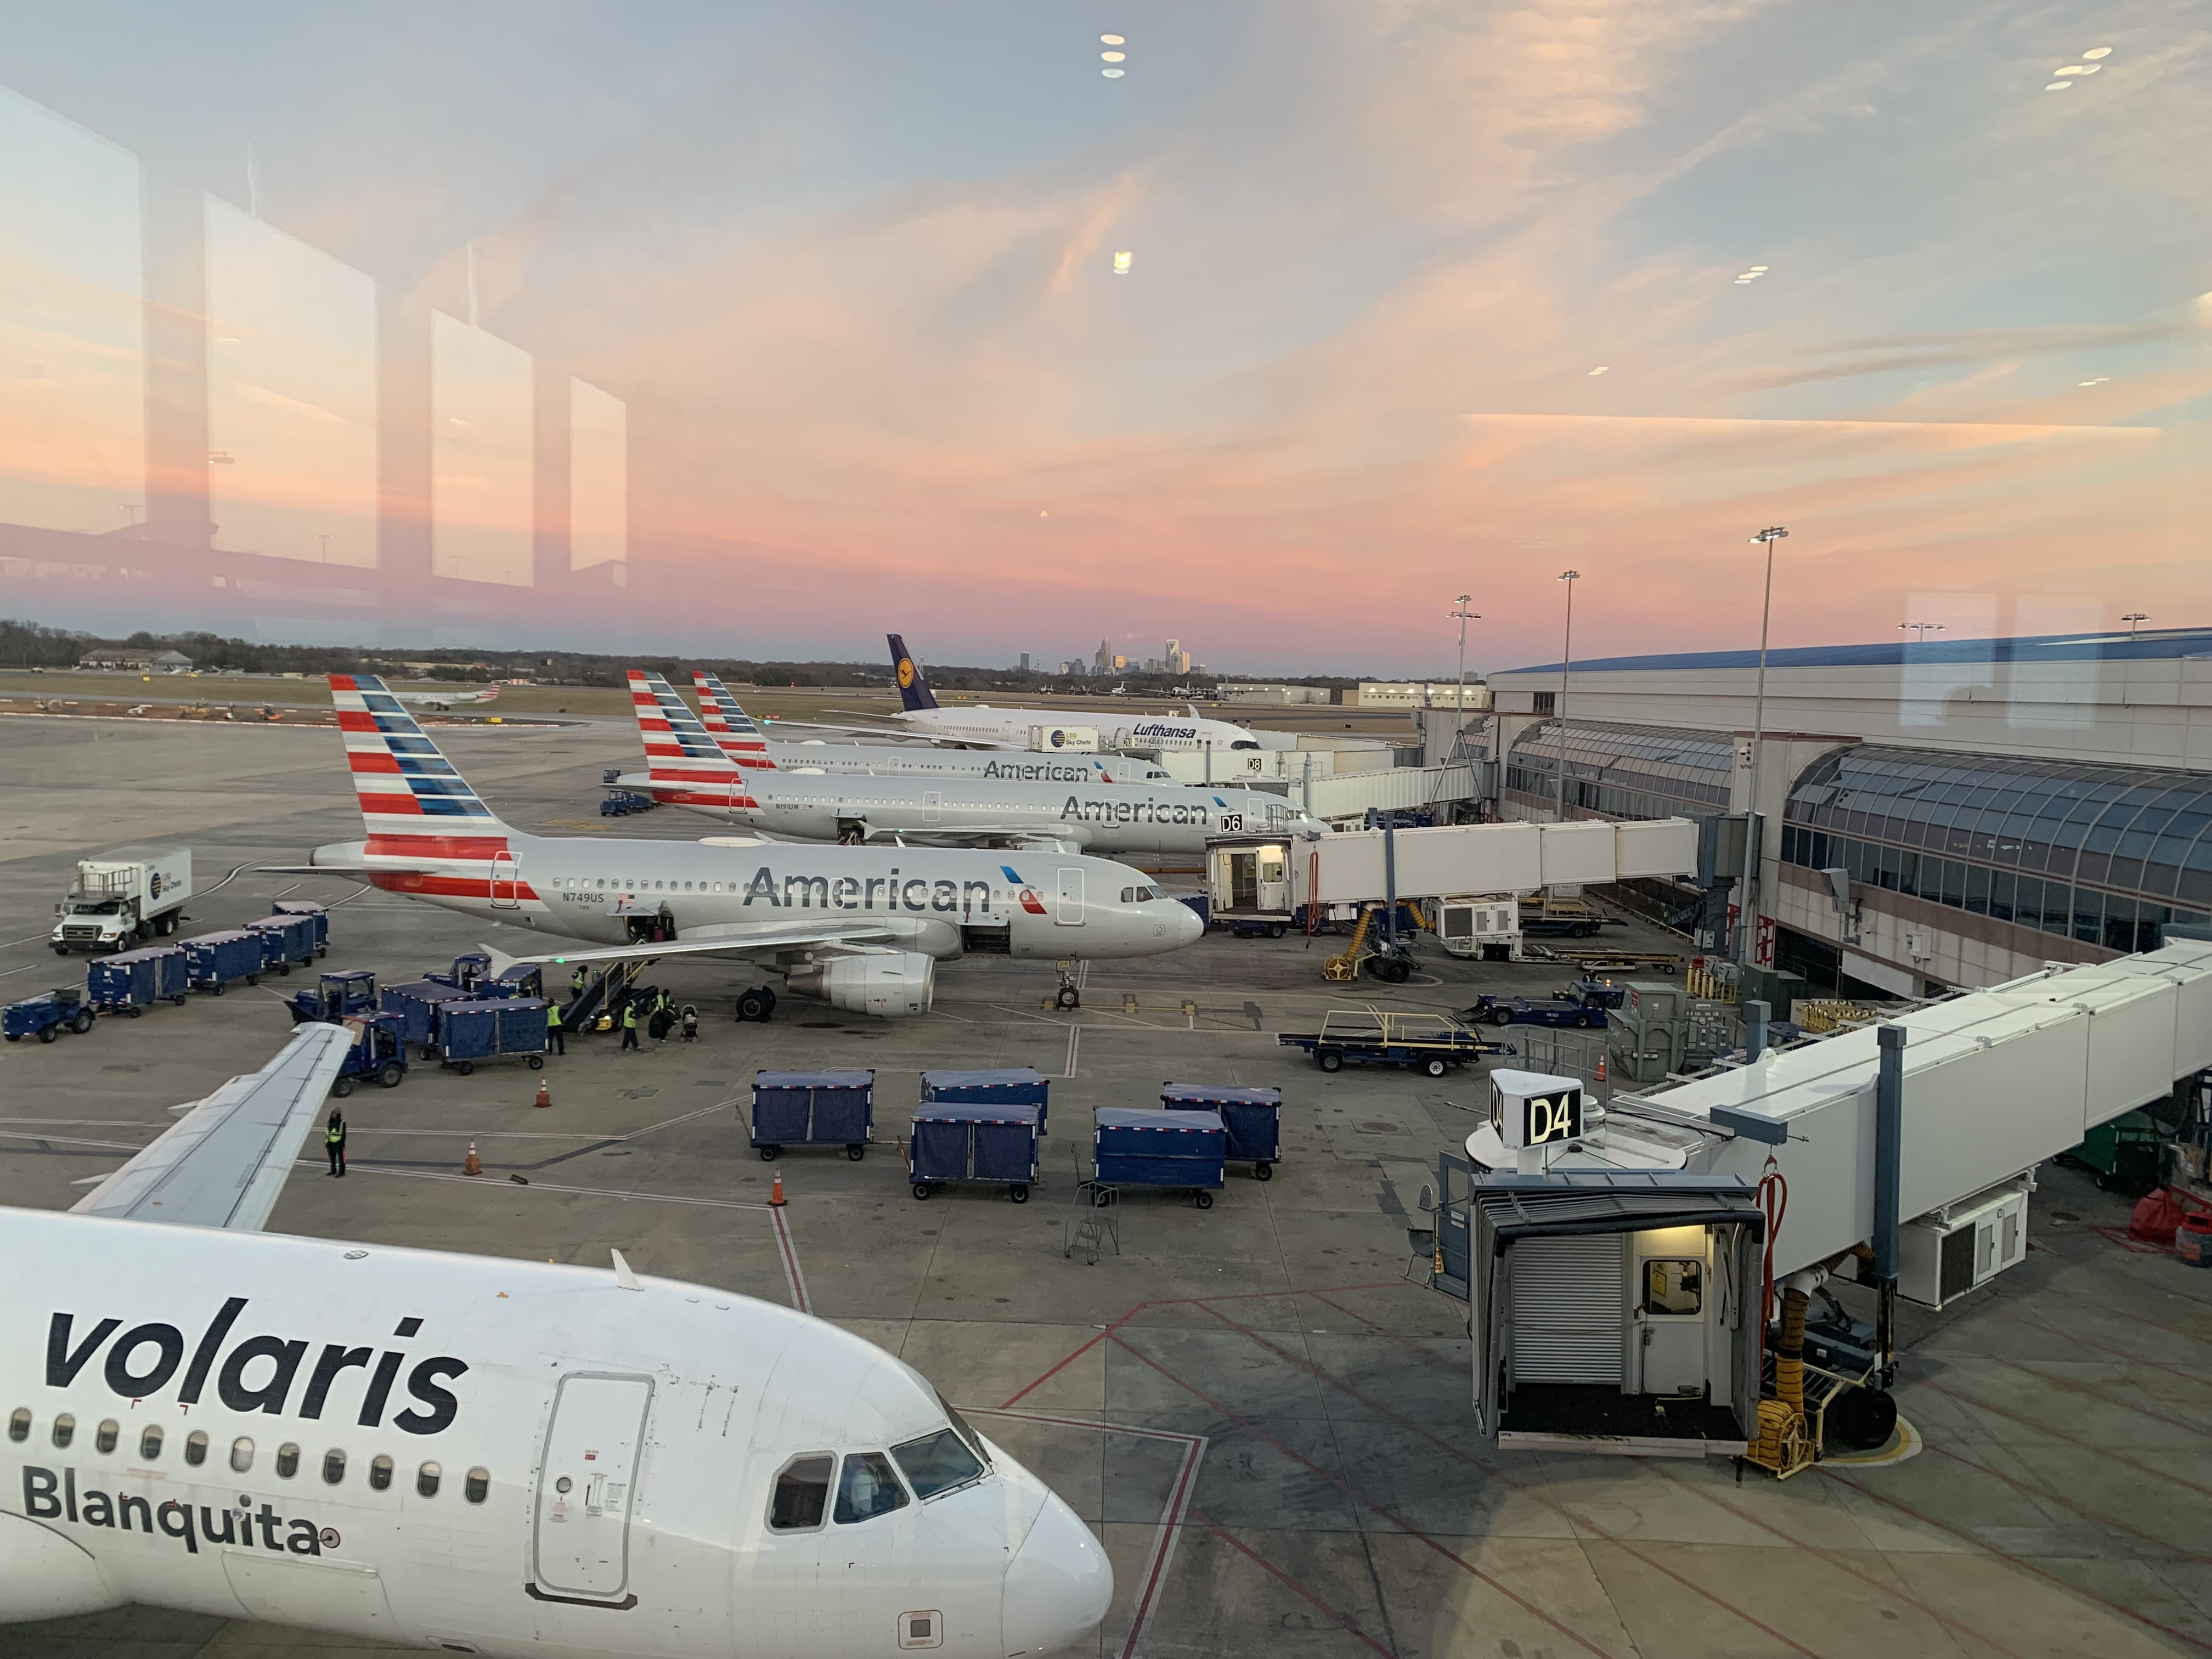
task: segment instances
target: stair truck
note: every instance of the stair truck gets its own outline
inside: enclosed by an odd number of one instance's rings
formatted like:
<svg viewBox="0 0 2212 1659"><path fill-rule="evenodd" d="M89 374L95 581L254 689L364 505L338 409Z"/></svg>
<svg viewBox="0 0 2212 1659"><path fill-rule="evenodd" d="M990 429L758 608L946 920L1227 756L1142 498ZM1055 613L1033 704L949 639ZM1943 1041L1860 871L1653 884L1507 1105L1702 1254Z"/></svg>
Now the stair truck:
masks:
<svg viewBox="0 0 2212 1659"><path fill-rule="evenodd" d="M191 890L190 851L182 849L79 861L67 897L56 907L57 920L50 934L50 945L57 955L126 950L150 938L172 934L183 919L181 910Z"/></svg>

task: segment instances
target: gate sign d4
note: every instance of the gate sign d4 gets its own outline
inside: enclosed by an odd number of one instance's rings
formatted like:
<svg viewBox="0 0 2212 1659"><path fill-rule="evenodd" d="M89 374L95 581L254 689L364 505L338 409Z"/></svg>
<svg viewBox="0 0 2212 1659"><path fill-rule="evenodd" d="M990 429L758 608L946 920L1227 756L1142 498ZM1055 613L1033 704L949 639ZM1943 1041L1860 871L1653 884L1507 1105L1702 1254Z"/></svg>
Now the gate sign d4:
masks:
<svg viewBox="0 0 2212 1659"><path fill-rule="evenodd" d="M1581 1138L1584 1129L1584 1092L1580 1080L1571 1077L1500 1069L1489 1074L1493 1091L1491 1121L1504 1147L1523 1150L1566 1143Z"/></svg>
<svg viewBox="0 0 2212 1659"><path fill-rule="evenodd" d="M1523 1132L1521 1145L1530 1146L1579 1138L1583 1132L1583 1092L1578 1087L1551 1094L1529 1097L1522 1103Z"/></svg>

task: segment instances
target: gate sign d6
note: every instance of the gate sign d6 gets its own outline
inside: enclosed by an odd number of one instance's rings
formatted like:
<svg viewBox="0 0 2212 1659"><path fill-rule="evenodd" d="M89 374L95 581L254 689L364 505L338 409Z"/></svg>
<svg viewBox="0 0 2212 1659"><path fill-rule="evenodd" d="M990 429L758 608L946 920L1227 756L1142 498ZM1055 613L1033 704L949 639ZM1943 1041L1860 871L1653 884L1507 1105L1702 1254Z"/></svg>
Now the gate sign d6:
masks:
<svg viewBox="0 0 2212 1659"><path fill-rule="evenodd" d="M1504 1145L1510 1149L1525 1149L1564 1143L1580 1138L1583 1132L1583 1090L1579 1079L1558 1075L1499 1070L1489 1074L1494 1090L1491 1120Z"/></svg>

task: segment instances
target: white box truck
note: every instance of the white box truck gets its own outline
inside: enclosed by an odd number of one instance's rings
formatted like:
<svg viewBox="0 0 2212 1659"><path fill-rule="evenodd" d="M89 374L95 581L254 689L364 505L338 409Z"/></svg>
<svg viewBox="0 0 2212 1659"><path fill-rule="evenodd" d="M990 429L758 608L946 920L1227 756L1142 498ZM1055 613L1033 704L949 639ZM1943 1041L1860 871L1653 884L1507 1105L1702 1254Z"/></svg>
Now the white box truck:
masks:
<svg viewBox="0 0 2212 1659"><path fill-rule="evenodd" d="M57 920L50 938L55 953L65 956L76 951L105 952L125 950L149 938L173 933L182 919L181 908L191 894L190 850L171 850L132 856L80 860L68 897L57 907Z"/></svg>

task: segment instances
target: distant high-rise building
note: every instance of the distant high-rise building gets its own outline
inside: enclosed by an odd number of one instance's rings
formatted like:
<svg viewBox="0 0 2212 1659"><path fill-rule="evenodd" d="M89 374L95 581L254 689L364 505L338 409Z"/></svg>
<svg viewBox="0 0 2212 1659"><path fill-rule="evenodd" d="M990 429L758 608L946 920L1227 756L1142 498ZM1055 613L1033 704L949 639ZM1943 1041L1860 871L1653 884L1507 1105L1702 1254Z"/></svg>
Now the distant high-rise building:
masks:
<svg viewBox="0 0 2212 1659"><path fill-rule="evenodd" d="M1032 664L1031 653L1023 652L1019 656L1018 665L1019 671L1024 672L1030 672Z"/></svg>
<svg viewBox="0 0 2212 1659"><path fill-rule="evenodd" d="M1129 659L1125 655L1116 653L1111 657L1110 666L1113 672L1124 672L1129 667Z"/></svg>
<svg viewBox="0 0 2212 1659"><path fill-rule="evenodd" d="M1162 660L1164 672L1174 672L1175 665L1181 654L1180 640L1170 639L1166 641Z"/></svg>
<svg viewBox="0 0 2212 1659"><path fill-rule="evenodd" d="M1119 665L1120 659L1112 653L1109 641L1103 637L1093 659L1094 671L1101 675Z"/></svg>

